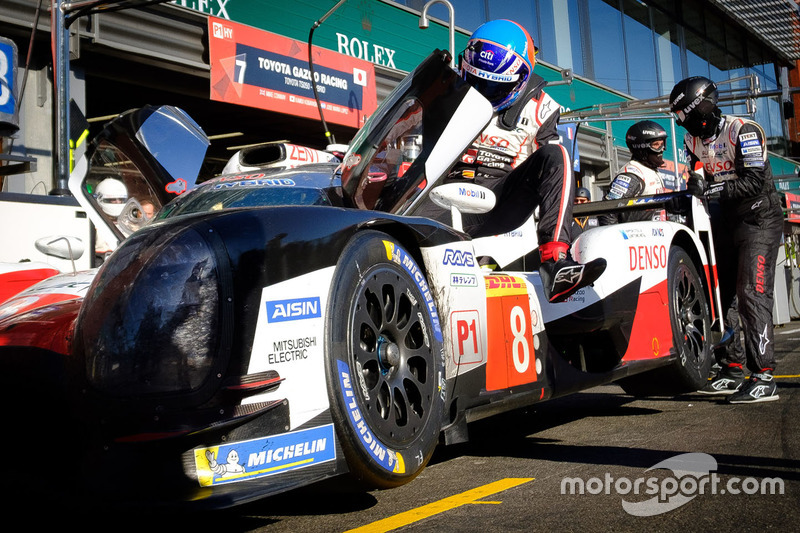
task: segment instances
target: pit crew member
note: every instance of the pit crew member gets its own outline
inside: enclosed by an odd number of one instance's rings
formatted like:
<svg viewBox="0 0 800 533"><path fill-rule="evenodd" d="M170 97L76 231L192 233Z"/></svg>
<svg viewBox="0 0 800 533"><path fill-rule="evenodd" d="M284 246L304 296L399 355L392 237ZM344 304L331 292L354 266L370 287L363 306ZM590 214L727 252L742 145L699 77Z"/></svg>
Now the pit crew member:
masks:
<svg viewBox="0 0 800 533"><path fill-rule="evenodd" d="M730 116L723 116L717 104L719 96L716 84L708 78L697 76L681 80L670 93L670 107L677 117L677 123L686 129L685 143L692 169L702 165L705 177L693 172L687 180L687 190L695 195L708 198L723 308L727 315L735 296L744 336L745 359L734 360L736 350L728 350L720 363L722 368L707 386L719 393L728 395L728 403L750 403L777 400L778 395L773 373L775 366L772 313L775 266L783 225L781 203L774 185L766 147L766 137L763 129L754 121ZM746 364L751 373L750 378L745 382L742 367Z"/></svg>

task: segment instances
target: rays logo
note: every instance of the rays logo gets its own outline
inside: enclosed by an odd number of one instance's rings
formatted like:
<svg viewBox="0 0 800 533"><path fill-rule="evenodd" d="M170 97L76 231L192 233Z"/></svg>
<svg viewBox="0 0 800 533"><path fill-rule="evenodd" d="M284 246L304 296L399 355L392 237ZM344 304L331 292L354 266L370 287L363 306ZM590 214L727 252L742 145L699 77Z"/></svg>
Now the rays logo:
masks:
<svg viewBox="0 0 800 533"><path fill-rule="evenodd" d="M474 255L471 252L447 249L446 248L443 263L445 265L462 266L471 267L475 265Z"/></svg>

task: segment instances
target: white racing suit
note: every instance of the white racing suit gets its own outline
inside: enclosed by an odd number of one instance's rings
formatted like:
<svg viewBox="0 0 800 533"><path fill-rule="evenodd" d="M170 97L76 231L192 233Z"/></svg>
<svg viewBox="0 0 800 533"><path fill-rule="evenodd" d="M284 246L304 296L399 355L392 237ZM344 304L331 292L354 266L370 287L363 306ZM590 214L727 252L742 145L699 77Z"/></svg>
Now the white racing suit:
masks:
<svg viewBox="0 0 800 533"><path fill-rule="evenodd" d="M556 128L560 115L559 105L542 90L544 83L541 77L532 75L528 85L532 88L507 110L497 115L463 155L445 179L443 183L469 181L491 189L497 196L497 207L485 215L463 215L464 231L476 238L508 232L522 225L538 205L540 217L537 231L540 243L555 241L570 243L570 227L572 219L572 200L576 189L567 150L560 144ZM450 213L428 201L416 214L446 222Z"/></svg>
<svg viewBox="0 0 800 533"><path fill-rule="evenodd" d="M747 368L752 372L775 368L772 313L773 303L773 287L777 255L783 228L781 201L773 183L771 167L767 157L765 132L757 123L745 119L725 116L716 137L704 141L687 134L684 141L693 167L697 162L702 163L707 181L726 183L718 199L712 199L709 203L723 309L727 314L736 296L744 335ZM746 363L730 348L719 362L725 365Z"/></svg>
<svg viewBox="0 0 800 533"><path fill-rule="evenodd" d="M657 171L636 160L631 160L621 169L612 182L604 200L615 200L625 198L630 198L638 196L660 194L664 192L663 180ZM599 218L600 225L608 225L623 222L650 220L665 220L665 210L656 210L633 211L619 214L613 213L603 214Z"/></svg>

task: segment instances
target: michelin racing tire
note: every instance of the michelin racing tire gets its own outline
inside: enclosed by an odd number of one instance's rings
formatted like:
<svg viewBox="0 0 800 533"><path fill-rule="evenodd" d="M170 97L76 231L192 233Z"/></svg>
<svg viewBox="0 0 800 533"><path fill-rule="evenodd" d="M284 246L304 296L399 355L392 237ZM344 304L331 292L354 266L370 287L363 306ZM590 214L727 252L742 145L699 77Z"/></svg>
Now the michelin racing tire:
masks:
<svg viewBox="0 0 800 533"><path fill-rule="evenodd" d="M331 292L326 329L326 367L331 413L343 451L352 475L364 485L374 488L389 488L408 482L420 473L429 460L437 443L444 411L444 358L440 325L437 312L423 272L413 258L397 241L385 234L366 230L353 237L344 250L338 262Z"/></svg>
<svg viewBox="0 0 800 533"><path fill-rule="evenodd" d="M672 246L668 266L668 286L670 319L673 333L673 340L678 356L672 366L679 392L696 391L703 387L707 380L712 363L710 342L711 337L710 313L706 290L691 259L681 247Z"/></svg>
<svg viewBox="0 0 800 533"><path fill-rule="evenodd" d="M669 366L620 380L619 385L629 394L636 396L675 394L700 390L706 383L712 362L710 343L711 338L710 313L706 290L694 264L689 256L681 247L672 246L669 253L667 277L670 321L673 334L673 344L677 357Z"/></svg>

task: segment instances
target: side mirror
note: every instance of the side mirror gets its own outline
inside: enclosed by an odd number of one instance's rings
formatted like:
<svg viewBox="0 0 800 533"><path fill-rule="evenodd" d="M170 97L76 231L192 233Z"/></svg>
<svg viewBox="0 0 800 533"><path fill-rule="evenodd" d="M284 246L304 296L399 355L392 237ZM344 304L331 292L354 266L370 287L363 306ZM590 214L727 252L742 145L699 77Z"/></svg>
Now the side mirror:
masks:
<svg viewBox="0 0 800 533"><path fill-rule="evenodd" d="M435 187L430 194L430 199L438 206L451 211L452 217L452 227L463 232L463 225L461 217L461 213L474 214L482 214L490 211L496 206L496 196L491 190L485 187L468 183L450 183Z"/></svg>
<svg viewBox="0 0 800 533"><path fill-rule="evenodd" d="M42 238L35 240L35 248L40 252L46 255L62 259L68 259L72 261L74 273L76 271L74 261L83 255L85 248L82 240L76 237L66 236L51 236Z"/></svg>

